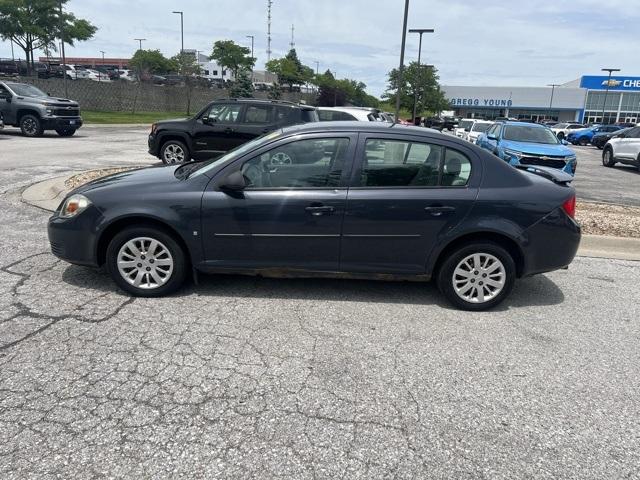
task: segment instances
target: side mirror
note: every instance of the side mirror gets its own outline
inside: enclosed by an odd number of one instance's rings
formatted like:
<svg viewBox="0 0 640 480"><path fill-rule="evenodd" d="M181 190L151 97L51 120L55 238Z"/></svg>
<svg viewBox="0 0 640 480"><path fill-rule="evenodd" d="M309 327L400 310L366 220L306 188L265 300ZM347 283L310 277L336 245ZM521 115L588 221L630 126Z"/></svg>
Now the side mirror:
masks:
<svg viewBox="0 0 640 480"><path fill-rule="evenodd" d="M218 187L222 190L233 191L241 191L245 189L247 185L244 176L241 171L238 170L228 175L222 182Z"/></svg>
<svg viewBox="0 0 640 480"><path fill-rule="evenodd" d="M466 132L470 132L471 130L471 128L469 127L467 127L463 130Z"/></svg>
<svg viewBox="0 0 640 480"><path fill-rule="evenodd" d="M492 134L488 134L487 137L487 138L491 140L498 141L498 139L496 135Z"/></svg>

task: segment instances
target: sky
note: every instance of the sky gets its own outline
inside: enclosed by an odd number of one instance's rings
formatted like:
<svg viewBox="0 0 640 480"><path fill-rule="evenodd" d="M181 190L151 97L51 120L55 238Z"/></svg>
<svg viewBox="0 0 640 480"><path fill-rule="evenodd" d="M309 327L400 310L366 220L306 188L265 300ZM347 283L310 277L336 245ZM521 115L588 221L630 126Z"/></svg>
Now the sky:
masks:
<svg viewBox="0 0 640 480"><path fill-rule="evenodd" d="M640 21L640 0L411 0L408 28L434 28L436 33L423 35L422 63L433 64L438 69L442 85L500 86L537 86L570 81L584 74L598 74L603 67L622 68L622 74L640 76L640 68L637 32ZM267 43L267 0L69 0L66 9L100 27L94 38L65 49L67 56L99 56L102 49L108 57L130 57L139 46L133 38L146 38L142 48L160 50L168 57L180 50L180 16L170 13L175 9L184 11L184 46L209 54L216 40L229 39L246 46L252 44L246 35L254 35L258 70L265 66ZM404 0L273 0L272 19L272 58L286 54L291 40L291 24L295 25L295 46L301 61L315 69L318 60L321 71L332 70L340 78L351 78L364 82L369 93L378 96L385 91L388 71L399 65ZM418 53L418 35L408 34L405 63L416 60ZM10 42L0 42L0 57L11 57Z"/></svg>

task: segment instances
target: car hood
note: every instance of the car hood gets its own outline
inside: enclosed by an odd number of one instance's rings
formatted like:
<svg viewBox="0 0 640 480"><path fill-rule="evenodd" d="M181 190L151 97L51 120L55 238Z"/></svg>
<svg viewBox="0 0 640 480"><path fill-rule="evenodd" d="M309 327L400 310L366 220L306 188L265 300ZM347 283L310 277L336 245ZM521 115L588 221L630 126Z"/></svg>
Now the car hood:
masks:
<svg viewBox="0 0 640 480"><path fill-rule="evenodd" d="M593 129L587 128L583 129L580 129L574 130L568 135L576 135L587 134L593 132Z"/></svg>
<svg viewBox="0 0 640 480"><path fill-rule="evenodd" d="M72 193L86 193L98 190L123 186L130 188L135 185L142 186L147 186L152 184L161 185L169 182L172 183L179 181L175 174L176 170L180 167L175 165L165 166L163 165L130 170L106 176L90 182L75 189Z"/></svg>
<svg viewBox="0 0 640 480"><path fill-rule="evenodd" d="M42 105L46 103L49 104L56 104L56 106L63 107L67 106L74 107L78 107L78 103L74 101L68 99L57 97L53 97L49 96L43 97L18 96L21 102Z"/></svg>
<svg viewBox="0 0 640 480"><path fill-rule="evenodd" d="M525 153L540 155L566 156L575 155L574 151L563 145L560 144L552 145L522 142L508 141L503 141L500 145L505 148Z"/></svg>

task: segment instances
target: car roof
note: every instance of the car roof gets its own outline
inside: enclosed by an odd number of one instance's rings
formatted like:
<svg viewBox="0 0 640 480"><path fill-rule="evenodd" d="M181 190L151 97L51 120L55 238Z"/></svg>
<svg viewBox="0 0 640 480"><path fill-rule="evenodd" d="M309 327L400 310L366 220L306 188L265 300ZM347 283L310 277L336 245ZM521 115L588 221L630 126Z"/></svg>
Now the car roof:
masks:
<svg viewBox="0 0 640 480"><path fill-rule="evenodd" d="M283 134L296 134L320 132L352 132L357 133L361 132L366 133L388 133L425 136L444 138L467 146L470 144L452 135L447 135L433 129L421 127L396 124L385 122L340 121L331 121L329 122L314 122L287 127L282 130Z"/></svg>
<svg viewBox="0 0 640 480"><path fill-rule="evenodd" d="M499 122L507 125L522 126L526 126L544 128L548 128L547 126L540 124L528 122L510 121L502 121L504 122Z"/></svg>
<svg viewBox="0 0 640 480"><path fill-rule="evenodd" d="M218 99L215 99L212 103L234 102L243 103L275 104L285 106L296 107L308 110L315 110L315 107L309 105L303 104L280 100L275 100L252 98L222 98Z"/></svg>

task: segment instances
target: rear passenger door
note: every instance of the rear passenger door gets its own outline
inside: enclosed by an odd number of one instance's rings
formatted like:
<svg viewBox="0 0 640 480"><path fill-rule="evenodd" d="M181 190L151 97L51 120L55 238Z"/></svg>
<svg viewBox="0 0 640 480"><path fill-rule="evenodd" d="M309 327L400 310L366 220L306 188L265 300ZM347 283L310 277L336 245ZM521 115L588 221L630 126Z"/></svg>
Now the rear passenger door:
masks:
<svg viewBox="0 0 640 480"><path fill-rule="evenodd" d="M348 196L342 234L340 266L341 271L363 273L424 274L427 257L439 239L461 222L476 200L482 167L470 149L445 140L426 140L421 137L361 134L359 140Z"/></svg>
<svg viewBox="0 0 640 480"><path fill-rule="evenodd" d="M237 125L235 129L235 146L240 145L266 133L269 133L277 128L275 110L275 106L270 104L258 104L254 105L248 104L245 108L244 113Z"/></svg>

